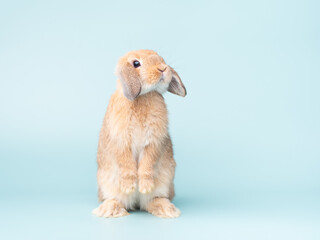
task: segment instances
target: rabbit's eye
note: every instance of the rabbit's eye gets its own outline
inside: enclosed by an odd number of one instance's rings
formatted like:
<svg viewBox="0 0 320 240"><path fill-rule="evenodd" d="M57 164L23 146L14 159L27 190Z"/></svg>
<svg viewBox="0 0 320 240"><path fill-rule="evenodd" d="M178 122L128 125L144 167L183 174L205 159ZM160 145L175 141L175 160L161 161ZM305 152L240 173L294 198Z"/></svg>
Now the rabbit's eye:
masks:
<svg viewBox="0 0 320 240"><path fill-rule="evenodd" d="M135 60L133 63L133 66L136 68L140 67L141 65L139 61Z"/></svg>

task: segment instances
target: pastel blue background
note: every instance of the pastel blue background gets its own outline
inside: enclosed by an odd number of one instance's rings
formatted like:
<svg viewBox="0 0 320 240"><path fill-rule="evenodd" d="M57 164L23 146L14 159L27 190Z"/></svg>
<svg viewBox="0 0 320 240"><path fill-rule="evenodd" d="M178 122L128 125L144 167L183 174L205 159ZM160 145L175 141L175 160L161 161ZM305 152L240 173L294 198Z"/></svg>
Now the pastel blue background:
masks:
<svg viewBox="0 0 320 240"><path fill-rule="evenodd" d="M0 6L0 239L130 239L193 239L320 239L320 145L320 1L312 1L120 1L2 1ZM142 212L134 212L128 217L117 219L101 219L91 215L91 210L98 205L96 196L95 159L99 132L109 98L115 89L114 69L118 58L131 49L155 49L180 75L188 91L186 99L170 94L165 95L170 115L170 130L174 143L177 164L175 204L182 210L182 217L172 220L163 220Z"/></svg>

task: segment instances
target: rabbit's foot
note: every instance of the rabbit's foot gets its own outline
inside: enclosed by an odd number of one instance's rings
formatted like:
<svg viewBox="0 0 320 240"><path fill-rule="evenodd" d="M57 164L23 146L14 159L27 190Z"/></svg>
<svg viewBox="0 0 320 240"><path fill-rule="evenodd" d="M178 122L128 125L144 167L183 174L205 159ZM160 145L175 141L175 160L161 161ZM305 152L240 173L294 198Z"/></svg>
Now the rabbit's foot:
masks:
<svg viewBox="0 0 320 240"><path fill-rule="evenodd" d="M129 214L121 203L116 200L112 199L108 199L101 203L99 207L93 210L92 213L99 217L107 217L105 218L118 217L125 216L129 215Z"/></svg>
<svg viewBox="0 0 320 240"><path fill-rule="evenodd" d="M122 177L120 180L120 188L121 192L126 193L124 194L129 194L135 191L136 187L136 177L134 176L125 176L127 177Z"/></svg>
<svg viewBox="0 0 320 240"><path fill-rule="evenodd" d="M154 182L152 178L148 177L142 177L140 178L139 179L139 192L143 194L145 194L149 193L153 190L154 186Z"/></svg>
<svg viewBox="0 0 320 240"><path fill-rule="evenodd" d="M181 213L179 209L178 209L166 198L155 198L148 204L147 209L147 211L153 215L158 217L165 218L174 218L179 217Z"/></svg>

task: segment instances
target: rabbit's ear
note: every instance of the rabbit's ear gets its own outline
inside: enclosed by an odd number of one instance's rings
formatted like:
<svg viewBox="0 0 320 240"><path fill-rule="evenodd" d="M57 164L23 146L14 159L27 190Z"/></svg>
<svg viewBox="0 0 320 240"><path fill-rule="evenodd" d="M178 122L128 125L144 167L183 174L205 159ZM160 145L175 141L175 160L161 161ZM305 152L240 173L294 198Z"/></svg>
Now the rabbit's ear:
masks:
<svg viewBox="0 0 320 240"><path fill-rule="evenodd" d="M140 94L141 88L141 84L139 78L140 78L138 73L137 72L131 64L127 62L123 63L118 65L120 65L117 70L117 74L121 82L124 96L130 100L134 100Z"/></svg>
<svg viewBox="0 0 320 240"><path fill-rule="evenodd" d="M172 79L169 85L168 91L172 93L183 97L187 95L186 89L184 85L181 80L181 79L177 73L174 69L170 67L172 74Z"/></svg>

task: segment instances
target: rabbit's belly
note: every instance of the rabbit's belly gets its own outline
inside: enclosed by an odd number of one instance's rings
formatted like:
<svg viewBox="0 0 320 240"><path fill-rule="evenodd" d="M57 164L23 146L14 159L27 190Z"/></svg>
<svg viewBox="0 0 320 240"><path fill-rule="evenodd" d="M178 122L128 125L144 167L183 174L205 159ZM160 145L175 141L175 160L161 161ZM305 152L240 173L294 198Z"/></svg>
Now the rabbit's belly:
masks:
<svg viewBox="0 0 320 240"><path fill-rule="evenodd" d="M141 143L139 144L132 144L132 151L133 157L138 163L141 159L143 155L144 149L144 147L148 144Z"/></svg>
<svg viewBox="0 0 320 240"><path fill-rule="evenodd" d="M131 147L133 156L135 160L139 162L141 159L143 155L144 148L149 144L152 139L152 130L150 129L142 129L138 128L134 130L132 134L132 143Z"/></svg>

